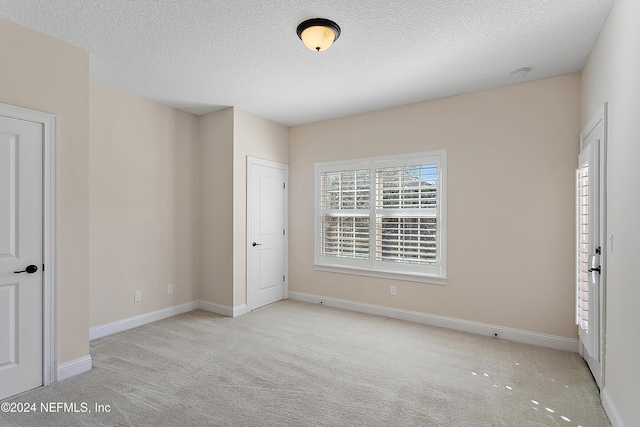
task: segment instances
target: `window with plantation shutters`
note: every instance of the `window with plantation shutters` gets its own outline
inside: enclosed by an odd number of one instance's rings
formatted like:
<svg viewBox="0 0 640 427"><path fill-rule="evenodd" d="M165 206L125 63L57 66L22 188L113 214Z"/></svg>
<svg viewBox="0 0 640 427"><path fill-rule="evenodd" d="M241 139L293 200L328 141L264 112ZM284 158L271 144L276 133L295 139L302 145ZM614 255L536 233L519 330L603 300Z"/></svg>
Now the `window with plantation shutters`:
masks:
<svg viewBox="0 0 640 427"><path fill-rule="evenodd" d="M423 164L417 165L376 169L376 259L383 261L434 265L437 261L437 164Z"/></svg>
<svg viewBox="0 0 640 427"><path fill-rule="evenodd" d="M320 207L321 214L320 252L325 256L359 259L369 259L369 238L370 180L369 170L350 170L346 171L323 172L320 177L321 193Z"/></svg>
<svg viewBox="0 0 640 427"><path fill-rule="evenodd" d="M577 185L576 189L577 193L577 207L576 211L577 217L577 223L576 232L577 244L576 265L577 269L576 278L577 282L576 303L577 324L583 329L589 331L589 312L588 308L589 298L589 261L590 257L589 244L589 170L588 163L581 166L577 171Z"/></svg>
<svg viewBox="0 0 640 427"><path fill-rule="evenodd" d="M316 269L411 280L441 282L432 279L442 279L446 278L445 261L446 215L445 184L446 152L440 151L395 157L362 159L351 161L316 163L316 252L315 261Z"/></svg>

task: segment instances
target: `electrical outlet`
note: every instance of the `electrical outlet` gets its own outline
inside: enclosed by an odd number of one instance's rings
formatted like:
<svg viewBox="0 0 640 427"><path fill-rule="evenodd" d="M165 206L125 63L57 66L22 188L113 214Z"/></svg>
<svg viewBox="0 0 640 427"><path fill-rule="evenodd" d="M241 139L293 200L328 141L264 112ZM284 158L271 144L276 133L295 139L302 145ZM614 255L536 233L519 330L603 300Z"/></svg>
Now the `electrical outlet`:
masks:
<svg viewBox="0 0 640 427"><path fill-rule="evenodd" d="M134 294L134 302L140 302L141 300L141 291L136 291Z"/></svg>
<svg viewBox="0 0 640 427"><path fill-rule="evenodd" d="M167 287L167 294L172 294L173 290L172 284L169 284Z"/></svg>
<svg viewBox="0 0 640 427"><path fill-rule="evenodd" d="M396 296L397 292L397 290L396 286L390 286L390 295L392 296Z"/></svg>

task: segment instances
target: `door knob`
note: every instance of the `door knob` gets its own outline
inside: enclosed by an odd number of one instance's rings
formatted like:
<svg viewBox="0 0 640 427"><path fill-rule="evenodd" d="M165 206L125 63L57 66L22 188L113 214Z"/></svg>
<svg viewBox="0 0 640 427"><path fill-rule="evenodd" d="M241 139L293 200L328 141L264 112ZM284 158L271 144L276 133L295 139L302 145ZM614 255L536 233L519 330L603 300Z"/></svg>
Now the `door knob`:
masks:
<svg viewBox="0 0 640 427"><path fill-rule="evenodd" d="M252 244L253 247L263 245L255 242L254 242Z"/></svg>
<svg viewBox="0 0 640 427"><path fill-rule="evenodd" d="M25 272L29 274L35 273L38 269L39 268L35 265L28 265L25 270L21 271L14 271L14 274L23 273Z"/></svg>

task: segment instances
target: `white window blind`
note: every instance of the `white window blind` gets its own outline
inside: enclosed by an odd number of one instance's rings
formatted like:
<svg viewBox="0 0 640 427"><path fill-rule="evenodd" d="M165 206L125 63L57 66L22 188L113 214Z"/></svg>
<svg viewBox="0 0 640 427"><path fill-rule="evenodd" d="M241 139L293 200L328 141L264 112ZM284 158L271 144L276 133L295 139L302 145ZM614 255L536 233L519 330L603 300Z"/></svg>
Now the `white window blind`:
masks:
<svg viewBox="0 0 640 427"><path fill-rule="evenodd" d="M321 222L320 249L323 256L369 259L369 237L370 179L369 169L348 171L326 172L321 174Z"/></svg>
<svg viewBox="0 0 640 427"><path fill-rule="evenodd" d="M376 169L377 196L376 201L376 259L388 262L400 262L435 265L437 261L437 164L418 165Z"/></svg>
<svg viewBox="0 0 640 427"><path fill-rule="evenodd" d="M446 155L444 151L396 157L365 159L342 162L316 163L316 267L339 267L348 273L365 274L390 273L382 277L411 276L445 278L446 215L445 182Z"/></svg>
<svg viewBox="0 0 640 427"><path fill-rule="evenodd" d="M587 163L577 170L577 259L577 273L576 277L577 283L577 308L576 312L577 318L577 323L584 330L589 330L589 260L590 258L589 249L589 169Z"/></svg>

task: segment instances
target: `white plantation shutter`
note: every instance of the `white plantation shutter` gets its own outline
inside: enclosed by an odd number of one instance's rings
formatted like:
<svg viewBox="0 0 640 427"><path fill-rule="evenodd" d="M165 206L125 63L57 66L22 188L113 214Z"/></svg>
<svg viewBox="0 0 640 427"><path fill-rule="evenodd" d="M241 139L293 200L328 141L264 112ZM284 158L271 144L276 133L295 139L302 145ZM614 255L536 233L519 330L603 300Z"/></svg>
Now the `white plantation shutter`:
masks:
<svg viewBox="0 0 640 427"><path fill-rule="evenodd" d="M417 165L376 169L376 240L376 259L381 261L426 264L434 265L437 261L437 179L438 173L436 164Z"/></svg>
<svg viewBox="0 0 640 427"><path fill-rule="evenodd" d="M370 177L369 170L355 170L351 171L322 172L320 177L321 185L321 220L320 249L323 256L363 259L369 259L369 239Z"/></svg>
<svg viewBox="0 0 640 427"><path fill-rule="evenodd" d="M576 295L577 310L576 308L577 323L581 328L587 331L589 330L589 270L589 259L590 259L589 246L589 168L587 163L577 170L577 207L576 211L577 215L577 265L576 282L577 290Z"/></svg>
<svg viewBox="0 0 640 427"><path fill-rule="evenodd" d="M317 195L316 200L316 268L324 266L357 269L356 274L365 274L363 270L388 273L395 277L399 275L445 278L445 196L444 186L446 153L441 151L403 157L366 159L346 162L331 162L316 164Z"/></svg>

